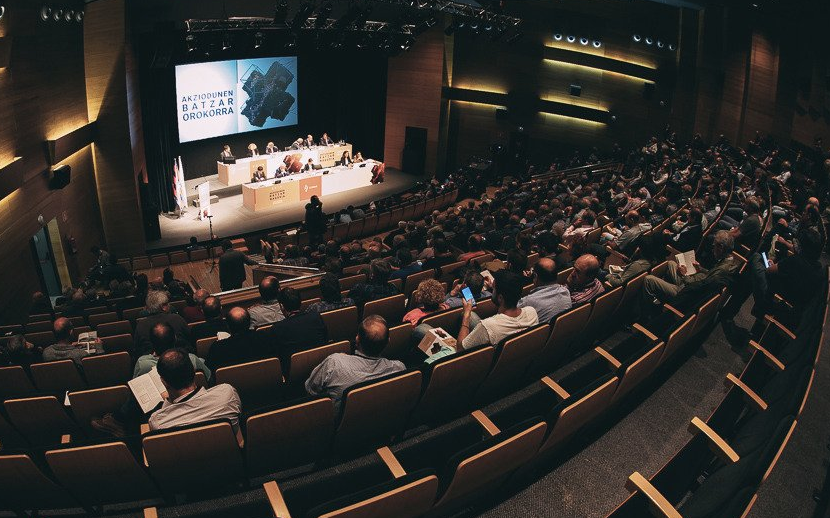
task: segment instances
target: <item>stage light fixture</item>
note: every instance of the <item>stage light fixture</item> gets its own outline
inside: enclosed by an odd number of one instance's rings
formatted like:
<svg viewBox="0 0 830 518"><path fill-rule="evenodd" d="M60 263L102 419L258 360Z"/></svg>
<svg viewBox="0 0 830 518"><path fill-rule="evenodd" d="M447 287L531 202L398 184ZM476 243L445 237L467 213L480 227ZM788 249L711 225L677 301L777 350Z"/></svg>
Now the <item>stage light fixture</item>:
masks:
<svg viewBox="0 0 830 518"><path fill-rule="evenodd" d="M287 0L281 0L275 3L275 12L273 20L275 24L284 24L286 20L288 11L288 5Z"/></svg>
<svg viewBox="0 0 830 518"><path fill-rule="evenodd" d="M46 21L50 19L52 12L52 10L50 6L44 5L43 7L42 5L40 12L40 16L41 20Z"/></svg>
<svg viewBox="0 0 830 518"><path fill-rule="evenodd" d="M646 37L645 39L645 43L648 45L652 45L653 43L653 39L650 37Z"/></svg>
<svg viewBox="0 0 830 518"><path fill-rule="evenodd" d="M84 11L77 11L75 15L75 20L76 22L81 23L83 20L85 15Z"/></svg>
<svg viewBox="0 0 830 518"><path fill-rule="evenodd" d="M564 36L560 33L554 33L553 37L555 41L562 41L563 37Z"/></svg>
<svg viewBox="0 0 830 518"><path fill-rule="evenodd" d="M258 49L262 47L263 43L264 36L262 32L260 31L259 31L254 34L254 49Z"/></svg>
<svg viewBox="0 0 830 518"><path fill-rule="evenodd" d="M1 20L5 13L5 7L4 5L0 5L0 18Z"/></svg>
<svg viewBox="0 0 830 518"><path fill-rule="evenodd" d="M599 40L593 40L592 44L594 48L599 48L602 46L602 42Z"/></svg>
<svg viewBox="0 0 830 518"><path fill-rule="evenodd" d="M226 31L224 34L223 32L222 43L222 51L226 51L230 49L232 45L231 42L230 36Z"/></svg>
<svg viewBox="0 0 830 518"><path fill-rule="evenodd" d="M311 15L314 9L314 5L308 2L302 4L298 11L296 13L291 22L291 26L292 30L297 31L301 29L306 21Z"/></svg>
<svg viewBox="0 0 830 518"><path fill-rule="evenodd" d="M333 9L331 2L325 2L320 8L317 13L315 21L315 28L319 29L324 28L326 24L329 17Z"/></svg>
<svg viewBox="0 0 830 518"><path fill-rule="evenodd" d="M63 16L63 10L61 9L57 9L53 11L52 16L53 20L57 22L62 20Z"/></svg>
<svg viewBox="0 0 830 518"><path fill-rule="evenodd" d="M297 44L297 39L296 35L292 34L291 34L285 46L288 49L292 49L296 48Z"/></svg>
<svg viewBox="0 0 830 518"><path fill-rule="evenodd" d="M188 34L185 39L186 44L188 53L192 53L197 50L197 40L196 36L192 34Z"/></svg>
<svg viewBox="0 0 830 518"><path fill-rule="evenodd" d="M632 40L639 43L640 41L641 43L642 38L639 34L634 34L632 38L634 39Z"/></svg>
<svg viewBox="0 0 830 518"><path fill-rule="evenodd" d="M66 22L70 22L74 20L74 10L69 10L65 12L64 17L64 18Z"/></svg>
<svg viewBox="0 0 830 518"><path fill-rule="evenodd" d="M576 41L576 37L572 35L568 35L567 38L566 38L569 43L573 43Z"/></svg>
<svg viewBox="0 0 830 518"><path fill-rule="evenodd" d="M579 39L581 45L586 46L588 45L589 41L589 39L585 37L581 37L580 40Z"/></svg>
<svg viewBox="0 0 830 518"><path fill-rule="evenodd" d="M403 40L400 46L401 50L408 51L412 46L415 42L415 38L414 38L410 36Z"/></svg>
<svg viewBox="0 0 830 518"><path fill-rule="evenodd" d="M670 51L674 51L676 50L676 46L674 44L670 44L669 43L668 48Z"/></svg>
<svg viewBox="0 0 830 518"><path fill-rule="evenodd" d="M657 40L656 44L658 48L662 49L663 47L664 49L664 44L661 40Z"/></svg>

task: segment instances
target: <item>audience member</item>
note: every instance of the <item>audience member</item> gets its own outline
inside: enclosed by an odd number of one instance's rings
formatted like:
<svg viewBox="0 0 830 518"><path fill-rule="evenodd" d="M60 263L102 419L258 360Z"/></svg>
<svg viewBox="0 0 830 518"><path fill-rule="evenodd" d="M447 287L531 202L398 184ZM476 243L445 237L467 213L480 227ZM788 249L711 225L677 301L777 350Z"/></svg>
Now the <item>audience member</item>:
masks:
<svg viewBox="0 0 830 518"><path fill-rule="evenodd" d="M533 266L535 287L526 295L520 299L517 305L518 308L531 307L536 311L539 322L545 323L550 322L559 314L571 308L571 297L567 287L556 283L557 278L555 262L548 258L542 258Z"/></svg>
<svg viewBox="0 0 830 518"><path fill-rule="evenodd" d="M429 279L421 282L413 293L412 296L419 306L406 313L403 317L403 322L409 322L413 327L417 325L422 318L442 310L449 309L449 306L444 302L446 295L443 285L438 281L434 279Z"/></svg>
<svg viewBox="0 0 830 518"><path fill-rule="evenodd" d="M202 307L206 298L210 295L208 291L204 289L199 289L186 297L186 306L182 309L181 314L185 321L189 323L205 321L205 316Z"/></svg>
<svg viewBox="0 0 830 518"><path fill-rule="evenodd" d="M267 276L259 283L259 291L262 302L257 305L251 306L248 310L251 322L250 323L251 329L283 320L285 318L282 312L279 301L280 284L278 279L274 276Z"/></svg>
<svg viewBox="0 0 830 518"><path fill-rule="evenodd" d="M4 338L6 339L0 341L0 366L20 366L28 371L30 365L34 363L38 363L42 361L42 349L27 341L22 334L13 335Z"/></svg>
<svg viewBox="0 0 830 518"><path fill-rule="evenodd" d="M300 311L301 303L299 292L292 288L283 288L280 293L279 299L285 319L273 324L269 332L273 349L280 359L284 370L290 365L291 354L326 344L328 338L328 333L324 323L318 312L312 312L304 313Z"/></svg>
<svg viewBox="0 0 830 518"><path fill-rule="evenodd" d="M168 323L161 322L154 325L150 333L150 339L153 349L151 353L139 357L136 362L133 373L133 379L149 372L157 365L159 357L166 351L182 345L177 343L177 338L174 330ZM193 354L188 355L195 369L203 372L207 381L211 379L211 371L202 359Z"/></svg>
<svg viewBox="0 0 830 518"><path fill-rule="evenodd" d="M321 293L321 300L310 305L306 311L320 313L354 305L354 301L348 297L342 297L339 280L335 274L327 273L320 278L319 285Z"/></svg>
<svg viewBox="0 0 830 518"><path fill-rule="evenodd" d="M220 299L214 296L210 296L205 299L202 307L205 318L203 322L195 324L191 331L193 342L205 338L217 336L219 332L227 333L227 324L222 314L222 307Z"/></svg>
<svg viewBox="0 0 830 518"><path fill-rule="evenodd" d="M399 290L388 282L390 278L391 269L387 261L383 259L373 259L369 266L369 272L368 281L364 283L357 283L349 292L349 296L362 311L364 303L399 294Z"/></svg>
<svg viewBox="0 0 830 518"><path fill-rule="evenodd" d="M445 299L445 302L450 309L463 306L463 297L460 292L465 288L469 288L474 299L478 300L491 297L491 293L484 289L484 277L479 273L473 270L467 270L462 279L456 280L452 289Z"/></svg>
<svg viewBox="0 0 830 518"><path fill-rule="evenodd" d="M73 335L74 327L71 321L65 317L58 317L53 324L53 331L56 341L56 343L45 348L42 354L42 358L45 362L68 359L73 360L79 367L81 364L81 359L90 355L98 354L104 352L103 345L101 341L97 339L87 344L82 344L73 341Z"/></svg>
<svg viewBox="0 0 830 518"><path fill-rule="evenodd" d="M212 344L206 359L207 366L214 370L226 366L254 361L271 357L273 352L266 342L263 333L255 331L250 328L250 313L242 307L234 307L228 312L227 325L230 337L216 341Z"/></svg>
<svg viewBox="0 0 830 518"><path fill-rule="evenodd" d="M592 300L605 291L604 287L597 277L601 266L598 260L594 255L589 254L585 254L578 257L573 265L573 269L566 281L568 290L570 291L572 305L575 306Z"/></svg>
<svg viewBox="0 0 830 518"><path fill-rule="evenodd" d="M165 323L170 325L174 331L178 342L185 343L190 343L190 332L186 321L179 314L170 313L169 298L167 292L157 291L148 292L145 309L149 316L138 321L133 335L134 343L133 355L138 356L149 354L152 350L152 344L150 338L150 332L157 323Z"/></svg>

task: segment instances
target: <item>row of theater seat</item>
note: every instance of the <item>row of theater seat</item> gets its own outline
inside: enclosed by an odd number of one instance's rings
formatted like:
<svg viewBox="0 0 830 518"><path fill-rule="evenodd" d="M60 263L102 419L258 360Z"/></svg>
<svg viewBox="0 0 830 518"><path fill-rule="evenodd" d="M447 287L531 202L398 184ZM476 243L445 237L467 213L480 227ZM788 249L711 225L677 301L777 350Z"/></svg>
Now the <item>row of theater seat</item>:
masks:
<svg viewBox="0 0 830 518"><path fill-rule="evenodd" d="M277 408L247 418L245 457L240 451L227 423L217 423L144 436L142 441L150 473L164 491L184 492L210 482L215 484L239 480L239 466L248 466L250 476L259 469L277 471L296 463L305 463L318 459L321 453L333 451L338 455L385 443L405 428L422 421L432 422L456 415L474 404L481 404L511 389L542 365L540 355L557 329L557 321L551 326L544 324L513 337L496 347L486 346L449 357L422 370L417 369L354 387L346 393L342 418L336 420L330 400L317 398L284 404ZM489 424L492 437L488 439L500 456L516 447L513 436L520 436L523 453L509 454L510 461L499 468L514 466L528 455L535 456L542 444L555 444L569 436L597 415L643 377L643 361L630 361L619 347L598 354L596 360L576 375L557 381L543 378L543 385L563 400L556 422L536 420L534 424L519 423L519 428L502 425L505 431L497 431ZM664 339L640 327L628 342L632 351L642 345L651 360L646 371L664 362L689 336L688 328L702 329L715 312L706 309L716 305L718 295L693 316L683 319ZM101 403L93 410L86 410L87 418L118 407L130 396L125 386L99 389ZM256 378L246 373L230 381L247 393L246 385ZM69 394L77 420L76 402L96 390ZM59 451L82 456L89 448L67 446ZM28 461L35 467L33 458L23 455L14 459L15 464ZM183 466L199 466L195 473L182 473ZM581 314L589 316L594 309L590 303ZM563 322L572 320L575 309L564 315ZM44 428L72 433L53 424ZM34 426L23 433L28 437L39 428ZM105 446L129 451L127 442L123 446ZM100 499L107 491L98 491L95 497ZM487 418L478 412L478 418L487 423ZM482 446L473 440L470 448ZM0 457L1 473L4 458Z"/></svg>

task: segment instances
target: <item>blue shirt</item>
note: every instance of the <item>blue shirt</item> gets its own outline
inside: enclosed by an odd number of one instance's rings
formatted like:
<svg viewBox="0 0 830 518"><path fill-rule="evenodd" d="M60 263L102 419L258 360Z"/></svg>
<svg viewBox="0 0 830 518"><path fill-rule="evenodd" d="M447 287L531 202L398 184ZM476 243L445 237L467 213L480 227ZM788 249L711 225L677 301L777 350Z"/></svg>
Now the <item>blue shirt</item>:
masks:
<svg viewBox="0 0 830 518"><path fill-rule="evenodd" d="M550 284L534 288L530 293L520 299L517 307L533 307L537 312L539 322L549 322L557 315L571 308L572 305L570 293L566 286L558 284Z"/></svg>
<svg viewBox="0 0 830 518"><path fill-rule="evenodd" d="M459 295L460 296L454 296L448 295L445 299L445 303L451 308L462 307L463 305L463 297ZM480 295L477 299L478 300L486 299L491 297L491 293L483 289Z"/></svg>

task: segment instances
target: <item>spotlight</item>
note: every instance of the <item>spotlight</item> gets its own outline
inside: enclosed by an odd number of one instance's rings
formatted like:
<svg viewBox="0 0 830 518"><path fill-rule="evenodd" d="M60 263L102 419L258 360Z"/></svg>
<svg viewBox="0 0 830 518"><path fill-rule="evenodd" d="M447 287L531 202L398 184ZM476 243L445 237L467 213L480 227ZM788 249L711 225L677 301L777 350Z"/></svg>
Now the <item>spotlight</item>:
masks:
<svg viewBox="0 0 830 518"><path fill-rule="evenodd" d="M661 40L657 40L657 47L661 49L664 48L664 44Z"/></svg>
<svg viewBox="0 0 830 518"><path fill-rule="evenodd" d="M83 21L85 13L83 12L85 11L77 11L75 15L75 21L79 23Z"/></svg>
<svg viewBox="0 0 830 518"><path fill-rule="evenodd" d="M563 35L560 33L554 33L553 37L555 41L560 41L563 39Z"/></svg>
<svg viewBox="0 0 830 518"><path fill-rule="evenodd" d="M297 46L296 35L292 34L291 34L289 39L285 46L288 49L292 49L296 47Z"/></svg>
<svg viewBox="0 0 830 518"><path fill-rule="evenodd" d="M410 36L403 40L400 46L401 50L408 51L412 46L415 42L415 38L414 38Z"/></svg>
<svg viewBox="0 0 830 518"><path fill-rule="evenodd" d="M74 10L69 10L65 12L64 16L65 22L69 22L73 21L75 13Z"/></svg>
<svg viewBox="0 0 830 518"><path fill-rule="evenodd" d="M194 52L197 48L197 41L196 37L192 34L188 34L185 39L185 41L187 48L187 52L190 53Z"/></svg>
<svg viewBox="0 0 830 518"><path fill-rule="evenodd" d="M41 7L40 12L40 16L41 20L46 21L50 19L52 12L52 11L51 7L45 5Z"/></svg>
<svg viewBox="0 0 830 518"><path fill-rule="evenodd" d="M632 40L639 43L640 41L641 43L642 38L639 34L634 34L632 38L634 39Z"/></svg>
<svg viewBox="0 0 830 518"><path fill-rule="evenodd" d="M616 122L617 120L617 116L612 114L610 118L611 122Z"/></svg>
<svg viewBox="0 0 830 518"><path fill-rule="evenodd" d="M316 16L315 23L315 28L320 29L325 27L327 21L333 9L333 5L329 2L327 2L321 6Z"/></svg>
<svg viewBox="0 0 830 518"><path fill-rule="evenodd" d="M670 51L674 51L676 50L676 46L674 44L670 44L669 43L668 48Z"/></svg>
<svg viewBox="0 0 830 518"><path fill-rule="evenodd" d="M226 51L230 49L232 45L231 44L231 40L229 35L227 32L223 33L222 44L222 51Z"/></svg>
<svg viewBox="0 0 830 518"><path fill-rule="evenodd" d="M5 12L5 7L4 5L0 5L0 18L2 18L4 16Z"/></svg>
<svg viewBox="0 0 830 518"><path fill-rule="evenodd" d="M263 46L263 39L264 37L262 32L259 31L255 33L254 38L254 48L257 49Z"/></svg>
<svg viewBox="0 0 830 518"><path fill-rule="evenodd" d="M572 35L568 35L567 38L566 38L569 43L573 43L576 41L576 37Z"/></svg>
<svg viewBox="0 0 830 518"><path fill-rule="evenodd" d="M280 0L279 2L275 2L275 9L274 20L273 20L275 24L284 24L287 17L288 9L288 5L287 0Z"/></svg>
<svg viewBox="0 0 830 518"><path fill-rule="evenodd" d="M588 45L589 41L589 39L584 37L581 37L580 40L579 39L581 45L586 46Z"/></svg>
<svg viewBox="0 0 830 518"><path fill-rule="evenodd" d="M652 45L653 43L653 39L650 37L646 37L645 39L645 43L648 45Z"/></svg>
<svg viewBox="0 0 830 518"><path fill-rule="evenodd" d="M594 48L599 48L602 46L602 42L599 40L593 40L592 44Z"/></svg>
<svg viewBox="0 0 830 518"><path fill-rule="evenodd" d="M57 22L61 20L63 17L63 11L62 9L58 9L53 11L52 16L53 20Z"/></svg>

